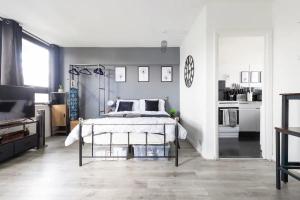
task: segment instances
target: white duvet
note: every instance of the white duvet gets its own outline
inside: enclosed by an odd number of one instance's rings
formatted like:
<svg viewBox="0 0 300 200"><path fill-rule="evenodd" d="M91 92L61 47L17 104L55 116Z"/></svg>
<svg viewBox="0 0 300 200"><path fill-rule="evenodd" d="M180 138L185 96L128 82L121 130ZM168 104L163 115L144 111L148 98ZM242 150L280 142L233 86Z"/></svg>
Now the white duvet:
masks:
<svg viewBox="0 0 300 200"><path fill-rule="evenodd" d="M165 123L166 142L171 142L175 140L175 128L176 122L174 119L167 117L157 117L152 117L109 117L85 120L83 123L82 132L82 136L85 142L90 143L92 140L92 128L91 124L95 124L94 127L94 144L110 144L110 133L112 133L112 144L128 144L128 134L130 134L130 144L145 144L145 132L150 133L148 136L148 144L162 144L164 140L163 136L151 133L164 133L164 125ZM75 142L79 139L79 125L77 125L71 132L65 141L65 146L68 146ZM178 135L179 139L185 139L187 134L186 130L178 123ZM108 133L106 134L96 135L100 133ZM110 115L114 116L114 112Z"/></svg>

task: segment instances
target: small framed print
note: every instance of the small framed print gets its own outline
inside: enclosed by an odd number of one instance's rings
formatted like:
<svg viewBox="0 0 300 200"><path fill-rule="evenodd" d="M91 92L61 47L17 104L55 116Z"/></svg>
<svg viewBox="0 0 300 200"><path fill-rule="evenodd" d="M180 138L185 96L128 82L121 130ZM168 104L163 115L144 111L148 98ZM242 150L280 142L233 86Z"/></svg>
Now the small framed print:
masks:
<svg viewBox="0 0 300 200"><path fill-rule="evenodd" d="M125 66L123 67L115 67L115 81L118 82L126 82L126 68Z"/></svg>
<svg viewBox="0 0 300 200"><path fill-rule="evenodd" d="M173 67L171 66L162 66L161 69L161 82L172 82L173 80L172 81L173 75Z"/></svg>
<svg viewBox="0 0 300 200"><path fill-rule="evenodd" d="M241 74L241 83L249 83L250 81L250 72L248 71L242 71Z"/></svg>
<svg viewBox="0 0 300 200"><path fill-rule="evenodd" d="M138 82L149 82L149 67L147 66L139 66L138 69Z"/></svg>
<svg viewBox="0 0 300 200"><path fill-rule="evenodd" d="M261 72L259 71L252 71L251 74L251 83L261 83Z"/></svg>

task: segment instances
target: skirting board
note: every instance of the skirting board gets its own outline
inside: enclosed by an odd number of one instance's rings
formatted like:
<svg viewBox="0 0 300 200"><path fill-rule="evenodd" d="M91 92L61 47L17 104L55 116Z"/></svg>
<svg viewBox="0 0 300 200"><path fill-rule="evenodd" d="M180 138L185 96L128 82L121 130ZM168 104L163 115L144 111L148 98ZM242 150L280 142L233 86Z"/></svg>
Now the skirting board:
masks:
<svg viewBox="0 0 300 200"><path fill-rule="evenodd" d="M201 155L199 156L203 157L202 154L202 149L200 144L195 144L194 140L195 141L196 140L191 139L189 136L189 134L187 134L187 141L192 145L195 150L196 148L196 151Z"/></svg>

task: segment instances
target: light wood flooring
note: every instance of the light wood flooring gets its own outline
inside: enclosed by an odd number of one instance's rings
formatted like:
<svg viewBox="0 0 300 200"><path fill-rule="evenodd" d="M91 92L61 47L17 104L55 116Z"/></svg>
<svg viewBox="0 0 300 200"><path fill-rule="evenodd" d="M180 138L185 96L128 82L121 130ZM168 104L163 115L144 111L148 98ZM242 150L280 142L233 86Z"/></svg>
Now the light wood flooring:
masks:
<svg viewBox="0 0 300 200"><path fill-rule="evenodd" d="M0 164L0 200L7 200L88 200L92 199L103 200L143 199L152 200L174 200L178 199L187 200L192 199L199 200L203 199L208 200L269 200L273 199L292 200L300 200L300 183L290 178L290 182L280 191L275 190L275 163L263 160L232 160L210 161L202 159L194 149L186 142L181 143L180 158L180 166L176 168L173 161L100 161L84 160L84 167L78 167L78 146L64 147L64 137L60 136L47 139L48 147L43 150L31 150L23 155Z"/></svg>

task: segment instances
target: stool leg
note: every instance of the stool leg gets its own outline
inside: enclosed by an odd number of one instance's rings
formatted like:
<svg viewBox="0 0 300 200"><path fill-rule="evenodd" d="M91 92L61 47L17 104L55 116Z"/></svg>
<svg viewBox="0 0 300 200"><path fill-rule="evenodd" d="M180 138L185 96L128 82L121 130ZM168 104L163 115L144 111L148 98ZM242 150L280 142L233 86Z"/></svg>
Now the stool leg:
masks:
<svg viewBox="0 0 300 200"><path fill-rule="evenodd" d="M279 191L281 188L280 172L280 132L277 132L276 130L276 187Z"/></svg>
<svg viewBox="0 0 300 200"><path fill-rule="evenodd" d="M281 134L281 167L286 166L287 166L288 162L288 135L286 134ZM287 96L283 95L282 98L282 128L288 128L289 126L289 100ZM289 182L288 181L288 174L284 172L281 169L281 180L285 183Z"/></svg>
<svg viewBox="0 0 300 200"><path fill-rule="evenodd" d="M288 162L288 135L284 134L282 134L281 143L281 167L283 166L287 166ZM287 174L281 170L281 180L285 183L289 182L288 181L288 174Z"/></svg>

